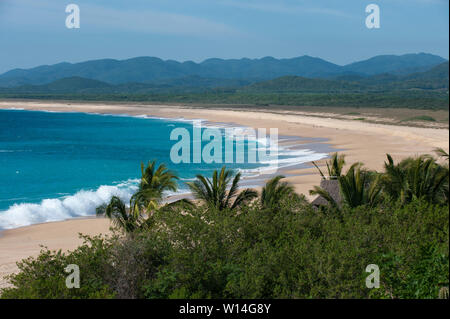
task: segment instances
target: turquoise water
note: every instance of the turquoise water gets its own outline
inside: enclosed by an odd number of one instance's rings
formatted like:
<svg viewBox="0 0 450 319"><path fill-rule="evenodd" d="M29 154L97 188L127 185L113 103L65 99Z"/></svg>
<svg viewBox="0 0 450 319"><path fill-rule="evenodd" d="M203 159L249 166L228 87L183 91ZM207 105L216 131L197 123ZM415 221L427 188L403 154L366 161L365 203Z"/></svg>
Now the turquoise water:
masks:
<svg viewBox="0 0 450 319"><path fill-rule="evenodd" d="M179 183L180 192L186 192L187 188L184 182L193 179L196 174L210 175L212 170L222 167L222 163L202 164L174 164L170 159L170 149L177 141L170 141L170 133L174 128L181 127L192 133L193 127L191 122L173 121L140 117L104 115L77 113L61 113L15 110L0 110L0 229L13 228L41 222L60 220L75 217L95 214L95 207L109 200L113 194L127 200L136 188L137 180L140 176L140 162L146 162L153 159L164 163L178 174L181 179ZM244 163L237 165L226 164L230 168L250 171L265 165ZM325 154L308 151L303 154L306 160L323 158ZM289 155L282 155L283 160L289 160Z"/></svg>

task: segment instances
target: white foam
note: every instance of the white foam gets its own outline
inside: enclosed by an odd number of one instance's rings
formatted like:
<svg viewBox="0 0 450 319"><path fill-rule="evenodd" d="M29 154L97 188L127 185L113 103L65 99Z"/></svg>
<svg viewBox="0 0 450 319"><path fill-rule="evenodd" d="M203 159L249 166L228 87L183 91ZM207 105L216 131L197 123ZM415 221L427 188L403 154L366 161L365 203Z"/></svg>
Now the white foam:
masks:
<svg viewBox="0 0 450 319"><path fill-rule="evenodd" d="M25 203L15 204L5 211L0 211L0 229L10 229L39 223L64 220L76 217L90 216L95 214L95 209L102 204L108 202L112 196L117 196L126 202L128 202L132 194L137 188L136 182L132 180L113 186L105 185L101 186L96 190L82 190L73 195L60 198L48 199L44 199L41 203L37 204Z"/></svg>
<svg viewBox="0 0 450 319"><path fill-rule="evenodd" d="M71 218L87 216L95 214L95 208L104 203L108 202L112 196L118 196L127 203L137 187L138 180L132 180L113 186L100 186L96 191L80 191L73 195L57 199L45 199L39 204L24 203L20 204L15 204L5 211L0 211L0 229L9 229L38 223L63 220ZM258 148L262 146L271 154L268 160L258 162L262 166L251 169L236 169L243 174L243 178L257 178L263 175L276 173L280 169L326 158L329 154L316 152L308 149L294 150L289 147L278 145L274 147L271 142L269 136L261 137L250 134L255 131L245 126L215 123L211 123L203 119L169 118L141 115L92 113L82 112L86 114L93 114L105 116L130 117L146 119L163 120L173 122L192 122L195 128L200 121L202 127L223 129L228 128L234 128L233 135L245 135L248 142L256 142ZM186 188L175 193L169 192L165 195L170 196L190 193ZM225 130L221 134L227 138L231 138ZM255 145L251 143L247 147L254 149ZM194 179L181 179L188 182Z"/></svg>

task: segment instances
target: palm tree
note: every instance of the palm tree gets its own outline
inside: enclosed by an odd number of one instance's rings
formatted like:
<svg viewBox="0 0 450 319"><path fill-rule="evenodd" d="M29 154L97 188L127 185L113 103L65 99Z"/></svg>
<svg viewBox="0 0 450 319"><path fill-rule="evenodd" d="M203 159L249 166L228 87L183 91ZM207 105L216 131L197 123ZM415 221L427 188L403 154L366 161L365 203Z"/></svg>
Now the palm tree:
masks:
<svg viewBox="0 0 450 319"><path fill-rule="evenodd" d="M447 168L438 164L435 159L427 155L420 156L415 158L407 158L395 165L391 156L387 154L388 162L385 162L385 173L383 178L383 182L386 193L390 195L393 199L398 199L403 203L407 203L411 201L415 198L421 198L434 203L440 203L443 201L448 201L448 181L449 177Z"/></svg>
<svg viewBox="0 0 450 319"><path fill-rule="evenodd" d="M159 208L165 191L177 191L177 185L176 180L179 178L162 164L157 167L155 161L151 161L146 167L141 162L141 171L142 175L137 192L133 194L130 200L129 209L127 209L125 204L120 198L113 196L108 204L100 206L96 209L97 215L104 215L112 220L114 224L128 233L134 232L136 230L151 224L152 213ZM173 206L178 203L172 203L165 206ZM182 199L179 203L184 202Z"/></svg>
<svg viewBox="0 0 450 319"><path fill-rule="evenodd" d="M120 198L113 196L108 204L105 208L105 216L112 220L113 224L125 231L127 233L132 233L141 226L143 220L139 210L134 208L131 202L130 205L130 209L127 210L126 206Z"/></svg>
<svg viewBox="0 0 450 319"><path fill-rule="evenodd" d="M156 167L156 161L150 161L145 168L144 163L141 163L141 179L138 190L133 196L133 201L142 209L148 212L157 208L160 204L164 194L164 192L169 191L175 192L177 189L177 185L176 181L178 178L175 173L167 169L164 163Z"/></svg>
<svg viewBox="0 0 450 319"><path fill-rule="evenodd" d="M436 148L435 151L439 157L443 158L448 162L443 165L442 165L444 169L444 174L449 175L449 159L450 159L449 155L444 149L440 148ZM444 201L448 203L450 194L449 193L449 180L447 177L446 181L443 186L442 189Z"/></svg>
<svg viewBox="0 0 450 319"><path fill-rule="evenodd" d="M196 176L197 180L193 182L187 183L188 186L196 199L202 200L204 202L209 206L220 211L228 208L233 210L242 206L257 197L257 192L251 189L245 189L237 195L239 182L241 177L240 173L236 174L233 179L233 174L231 170L227 170L224 166L219 173L216 169L213 173L212 180L201 175ZM231 185L228 191L227 190L231 181Z"/></svg>
<svg viewBox="0 0 450 319"><path fill-rule="evenodd" d="M286 176L279 175L269 180L263 188L260 199L261 206L264 208L270 208L277 207L283 200L299 196L296 194L293 186L286 182L280 182Z"/></svg>
<svg viewBox="0 0 450 319"><path fill-rule="evenodd" d="M362 169L362 163L354 163L349 169L345 175L340 175L338 179L340 194L344 203L352 208L364 205L374 206L378 202L381 191L380 182L380 176L372 172ZM311 195L317 195L321 196L333 207L339 210L339 203L336 202L331 194L321 187L316 186L310 192Z"/></svg>
<svg viewBox="0 0 450 319"><path fill-rule="evenodd" d="M342 170L345 164L345 155L340 155L339 156L337 152L332 155L332 156L330 160L326 162L328 177L326 176L314 161L312 163L318 170L323 180L329 179L330 180L335 180L339 178L342 174Z"/></svg>
<svg viewBox="0 0 450 319"><path fill-rule="evenodd" d="M339 178L340 191L345 203L351 207L357 207L363 205L373 206L377 203L381 192L380 181L381 175L362 169L362 163L355 163L350 168L347 173Z"/></svg>

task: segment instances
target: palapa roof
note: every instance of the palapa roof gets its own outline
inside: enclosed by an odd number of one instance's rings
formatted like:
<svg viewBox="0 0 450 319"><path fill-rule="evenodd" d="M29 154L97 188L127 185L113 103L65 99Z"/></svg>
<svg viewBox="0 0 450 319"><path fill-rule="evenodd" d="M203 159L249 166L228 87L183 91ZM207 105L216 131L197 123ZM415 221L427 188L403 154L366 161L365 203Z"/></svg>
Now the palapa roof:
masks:
<svg viewBox="0 0 450 319"><path fill-rule="evenodd" d="M322 180L320 184L320 187L329 193L330 195L338 205L341 203L342 199L340 191L339 182L338 180ZM322 206L326 206L328 205L328 201L323 197L319 196L313 200L311 204L317 207Z"/></svg>

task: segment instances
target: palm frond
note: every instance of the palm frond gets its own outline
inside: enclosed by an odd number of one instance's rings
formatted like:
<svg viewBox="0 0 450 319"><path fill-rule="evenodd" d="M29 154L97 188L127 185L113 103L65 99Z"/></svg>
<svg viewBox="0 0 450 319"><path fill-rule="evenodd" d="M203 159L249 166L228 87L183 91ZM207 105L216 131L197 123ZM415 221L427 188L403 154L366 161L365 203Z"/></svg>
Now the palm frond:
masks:
<svg viewBox="0 0 450 319"><path fill-rule="evenodd" d="M448 153L442 148L437 148L434 150L436 154L440 157L442 157L448 161L449 159L449 153Z"/></svg>
<svg viewBox="0 0 450 319"><path fill-rule="evenodd" d="M225 166L219 171L215 170L212 174L212 178L210 179L198 174L196 181L188 183L187 184L196 199L203 201L207 205L220 211L229 208L234 209L239 207L246 203L251 199L254 198L254 190L245 190L238 195L239 184L241 176L240 172L233 177L233 173L231 170L227 170ZM232 205L231 202L234 197L235 199Z"/></svg>
<svg viewBox="0 0 450 319"><path fill-rule="evenodd" d="M332 154L330 160L326 161L326 164L328 176L325 176L325 175L315 162L311 162L318 170L323 180L330 179L330 180L337 179L342 175L343 166L344 167L345 165L345 155L340 155L336 152L336 153Z"/></svg>
<svg viewBox="0 0 450 319"><path fill-rule="evenodd" d="M261 206L266 208L271 207L275 207L279 205L283 200L291 199L292 197L296 195L295 191L293 186L286 182L282 182L280 181L286 177L282 175L280 175L273 178L266 183L262 190L260 202L261 202Z"/></svg>
<svg viewBox="0 0 450 319"><path fill-rule="evenodd" d="M231 209L235 209L242 206L246 204L258 196L258 193L255 191L251 189L246 189L239 193L239 194L236 198L232 206L231 205Z"/></svg>

